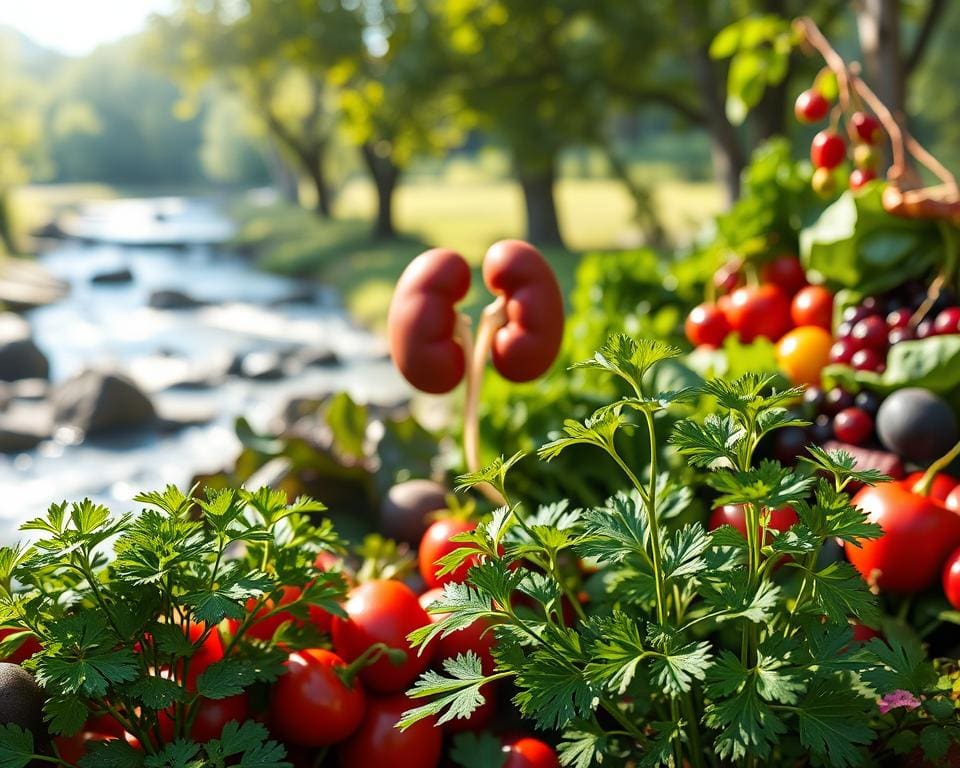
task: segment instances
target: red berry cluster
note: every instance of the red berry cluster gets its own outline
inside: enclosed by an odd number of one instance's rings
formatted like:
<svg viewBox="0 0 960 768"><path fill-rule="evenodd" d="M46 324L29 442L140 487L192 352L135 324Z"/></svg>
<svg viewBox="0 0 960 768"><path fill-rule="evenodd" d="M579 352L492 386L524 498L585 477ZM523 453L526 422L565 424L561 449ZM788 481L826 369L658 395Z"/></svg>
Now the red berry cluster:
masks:
<svg viewBox="0 0 960 768"><path fill-rule="evenodd" d="M910 321L927 296L921 286L911 286L906 292L906 298L896 295L866 298L861 304L846 308L836 331L836 340L830 352L830 362L848 365L854 369L882 373L885 369L887 353L890 347L902 342L934 336L960 333L960 307L953 305L954 297L945 291L933 305L926 318L914 326Z"/></svg>
<svg viewBox="0 0 960 768"><path fill-rule="evenodd" d="M850 115L846 125L853 144L852 159L854 167L849 176L848 182L850 189L857 190L876 178L880 159L877 145L883 140L884 134L879 122L875 117L862 111L857 111ZM811 161L815 169L812 180L812 187L817 193L827 197L836 191L834 172L846 159L848 152L847 144L835 126L817 132L813 139L810 152ZM830 111L830 102L817 89L808 89L800 94L795 103L795 114L799 122L807 124L817 123L824 119Z"/></svg>

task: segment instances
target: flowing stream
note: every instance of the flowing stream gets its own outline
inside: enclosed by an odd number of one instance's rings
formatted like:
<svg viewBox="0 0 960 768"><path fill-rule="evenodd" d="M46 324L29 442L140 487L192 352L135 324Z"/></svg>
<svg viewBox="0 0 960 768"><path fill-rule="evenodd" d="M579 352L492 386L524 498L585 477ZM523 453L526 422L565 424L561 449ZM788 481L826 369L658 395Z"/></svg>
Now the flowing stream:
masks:
<svg viewBox="0 0 960 768"><path fill-rule="evenodd" d="M27 312L37 345L48 355L54 385L91 366L110 365L126 372L150 391L157 408L212 414L210 422L169 433L142 431L78 442L73 430L62 428L35 450L17 455L0 455L0 513L6 520L0 540L16 539L15 525L44 511L52 501L88 497L124 510L137 490L187 483L195 473L214 471L231 465L241 446L234 433L234 419L243 414L256 429L264 429L287 401L298 396L315 397L343 389L359 400L389 402L405 396L407 390L385 356L383 341L352 325L333 295L318 286L264 273L239 255L209 244L228 240L232 224L208 201L179 199L117 200L88 207L70 222L69 232L84 239L63 240L39 258L51 273L69 283L71 292L63 301ZM239 353L256 352L268 358L279 351L327 348L339 357L340 365L306 367L270 381L231 375L209 388L167 388L176 379L224 370ZM207 304L193 309L151 309L149 296L156 290L178 290ZM113 285L90 282L95 275L127 268L134 279Z"/></svg>

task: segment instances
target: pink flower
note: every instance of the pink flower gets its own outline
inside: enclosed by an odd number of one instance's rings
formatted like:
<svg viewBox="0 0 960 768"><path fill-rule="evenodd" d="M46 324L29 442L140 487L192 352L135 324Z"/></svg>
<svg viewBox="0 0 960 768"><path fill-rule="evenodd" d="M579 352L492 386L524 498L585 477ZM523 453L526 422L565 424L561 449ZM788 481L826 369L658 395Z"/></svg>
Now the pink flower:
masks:
<svg viewBox="0 0 960 768"><path fill-rule="evenodd" d="M878 703L879 710L881 714L885 714L894 709L899 708L905 708L912 710L921 706L921 701L909 691L899 689L891 692L882 697Z"/></svg>

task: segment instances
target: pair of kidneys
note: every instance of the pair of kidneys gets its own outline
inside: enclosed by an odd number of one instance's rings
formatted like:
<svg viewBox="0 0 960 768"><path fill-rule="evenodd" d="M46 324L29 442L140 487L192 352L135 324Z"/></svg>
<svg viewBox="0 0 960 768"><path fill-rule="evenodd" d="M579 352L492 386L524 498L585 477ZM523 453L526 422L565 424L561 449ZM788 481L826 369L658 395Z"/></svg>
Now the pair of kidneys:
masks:
<svg viewBox="0 0 960 768"><path fill-rule="evenodd" d="M506 379L517 382L530 381L545 373L557 356L562 340L564 319L563 300L555 275L546 260L533 246L518 240L503 240L490 247L483 260L482 273L485 285L497 297L483 312L474 343L468 319L456 310L456 305L467 295L471 280L471 271L465 259L455 251L438 248L424 252L409 264L398 282L389 312L388 327L390 350L396 366L414 387L425 392L439 394L453 390L473 365L485 363L488 352L497 371Z"/></svg>

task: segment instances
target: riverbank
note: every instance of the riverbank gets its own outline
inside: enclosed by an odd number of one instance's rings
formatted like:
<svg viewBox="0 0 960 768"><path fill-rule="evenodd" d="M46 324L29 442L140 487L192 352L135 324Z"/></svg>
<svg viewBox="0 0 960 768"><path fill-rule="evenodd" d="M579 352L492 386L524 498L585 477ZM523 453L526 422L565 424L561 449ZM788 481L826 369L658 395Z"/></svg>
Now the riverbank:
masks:
<svg viewBox="0 0 960 768"><path fill-rule="evenodd" d="M331 286L340 294L350 315L367 327L382 331L393 286L406 264L423 249L439 244L459 251L474 265L479 264L487 247L498 239L523 236L522 201L518 187L510 181L461 181L441 178L411 182L398 189L395 204L396 225L404 235L395 240L376 240L370 234L373 198L369 186L359 181L347 185L337 199L334 221L323 221L310 211L282 202L259 205L247 200L233 205L230 212L238 225L237 246L255 256L262 267L281 274L315 278ZM617 250L636 243L636 234L631 223L631 202L619 183L603 179L568 179L558 183L558 207L569 250L548 252L564 291L571 286L580 253L592 250ZM674 180L666 180L657 190L655 203L667 235L675 240L689 235L722 206L720 195L715 184Z"/></svg>

